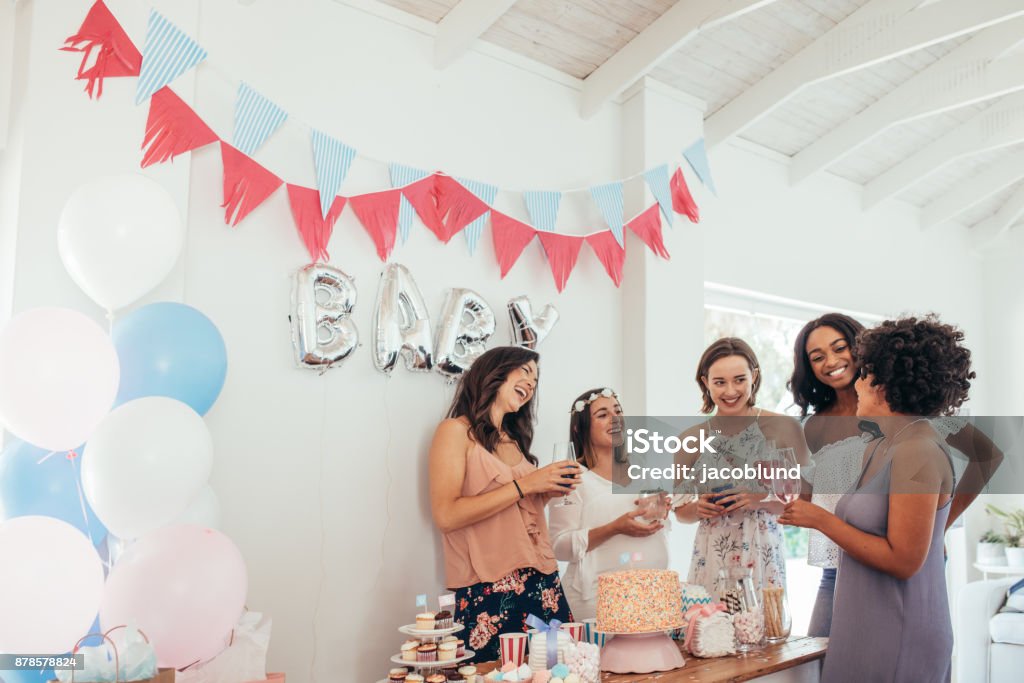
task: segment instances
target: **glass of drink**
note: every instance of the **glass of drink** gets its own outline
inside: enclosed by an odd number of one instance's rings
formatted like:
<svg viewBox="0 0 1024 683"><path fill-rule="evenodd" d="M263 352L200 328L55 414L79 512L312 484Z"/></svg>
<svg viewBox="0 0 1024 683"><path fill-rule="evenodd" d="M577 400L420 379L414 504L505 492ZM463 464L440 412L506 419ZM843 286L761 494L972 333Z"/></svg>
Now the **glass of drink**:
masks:
<svg viewBox="0 0 1024 683"><path fill-rule="evenodd" d="M565 461L572 463L577 462L574 446L572 442L555 442L553 449L552 464ZM559 501L553 504L553 506L560 506L575 505L572 501L568 500L568 492Z"/></svg>

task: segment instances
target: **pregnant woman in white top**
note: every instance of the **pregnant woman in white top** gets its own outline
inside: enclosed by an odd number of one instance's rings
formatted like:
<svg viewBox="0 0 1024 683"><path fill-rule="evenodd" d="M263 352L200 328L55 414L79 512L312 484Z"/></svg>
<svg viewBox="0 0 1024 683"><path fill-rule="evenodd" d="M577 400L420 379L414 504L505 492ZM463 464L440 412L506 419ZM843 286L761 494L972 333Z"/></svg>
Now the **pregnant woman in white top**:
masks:
<svg viewBox="0 0 1024 683"><path fill-rule="evenodd" d="M664 522L669 510L667 496L653 520L644 519L645 511L637 508L635 495L612 492L614 467L623 465L623 412L616 393L607 387L582 393L573 404L570 421L570 436L584 469L579 486L567 496L568 506L549 505L549 528L556 558L569 564L562 578L562 586L576 621L596 617L597 574L621 569L620 559L624 553L640 553L640 558L631 560L633 567L666 569L668 565L668 547Z"/></svg>

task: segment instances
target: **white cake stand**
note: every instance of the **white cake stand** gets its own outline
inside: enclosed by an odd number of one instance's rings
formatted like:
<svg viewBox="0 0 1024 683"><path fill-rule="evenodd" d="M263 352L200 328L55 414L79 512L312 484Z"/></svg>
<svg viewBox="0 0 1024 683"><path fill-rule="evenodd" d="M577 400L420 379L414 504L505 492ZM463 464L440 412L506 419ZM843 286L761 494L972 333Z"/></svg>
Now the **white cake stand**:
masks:
<svg viewBox="0 0 1024 683"><path fill-rule="evenodd" d="M466 649L463 656L448 660L442 660L427 662L416 662L403 660L401 654L396 655L391 658L391 661L396 664L417 669L439 669L457 664L468 660L474 657L476 653L472 650Z"/></svg>
<svg viewBox="0 0 1024 683"><path fill-rule="evenodd" d="M399 627L399 631L404 634L416 637L422 640L432 640L456 633L464 629L464 625L460 623L456 623L451 627L440 629L433 629L429 630L417 629L414 624L410 624Z"/></svg>
<svg viewBox="0 0 1024 683"><path fill-rule="evenodd" d="M601 670L613 673L648 673L673 670L682 667L685 662L679 648L666 631L659 631L636 633L603 632L616 637L607 641L601 650L600 663Z"/></svg>

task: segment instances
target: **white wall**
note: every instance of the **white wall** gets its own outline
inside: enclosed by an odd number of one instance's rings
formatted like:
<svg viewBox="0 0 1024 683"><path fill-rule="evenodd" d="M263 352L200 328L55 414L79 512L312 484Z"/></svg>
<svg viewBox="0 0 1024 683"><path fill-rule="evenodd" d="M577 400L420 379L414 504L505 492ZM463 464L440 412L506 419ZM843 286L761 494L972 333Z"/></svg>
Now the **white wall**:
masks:
<svg viewBox="0 0 1024 683"><path fill-rule="evenodd" d="M179 269L148 301L173 298L197 307L216 322L230 350L225 390L207 418L217 448L213 485L222 500L225 530L241 547L250 569L249 607L271 613L276 621L270 663L293 681L376 680L401 639L394 629L412 618L416 593L437 594L443 587L442 559L428 511L425 456L431 433L452 394L441 378L396 370L389 380L374 370L367 346L322 377L293 367L287 318L291 273L308 261L281 190L234 230L222 222L220 159L213 147L146 172L169 188L187 219L188 240ZM564 438L569 401L583 389L606 384L621 387L636 371L644 374L635 403L654 410L685 411L697 403L690 372L700 351L701 296L692 289L703 279L829 305L881 313L934 310L967 328L972 346L984 347L982 271L957 227L922 235L916 228L916 211L895 202L861 215L857 188L826 175L792 191L780 162L728 146L712 155L720 198L691 183L705 220L698 229L681 218L665 236L672 262L636 257L645 247L632 238L625 289L616 290L586 246L565 293L556 295L543 255L534 243L506 279L500 281L487 234L471 259L459 235L445 247L417 223L408 244L397 248L392 259L409 267L433 312L439 310L445 288L459 285L480 291L500 319L495 344L508 339L504 302L519 293L560 308L561 322L544 345L536 453L546 459L552 441ZM577 84L489 47L438 73L431 66L432 42L421 21L393 21L326 0L251 3L153 3L209 49L210 65L176 87L220 134L230 139L235 78L244 78L298 117L335 134L371 157L450 171L512 188L576 187L615 178L653 162L660 144L666 161L696 134L693 103L654 97L627 117L623 105L609 105L589 121L579 119ZM41 305L68 305L103 319L99 310L71 284L57 257L55 228L61 205L72 190L93 176L136 169L147 108L133 106L134 80L108 80L102 101L90 102L72 78L78 58L55 49L83 18L90 0L34 0L19 180L14 311ZM381 265L363 228L346 211L329 246L333 263L355 277L360 294L354 318L366 346ZM314 184L307 129L289 121L255 157L290 183ZM585 196L565 198L560 227L585 233L599 220ZM387 187L384 166L358 160L342 193ZM129 0L108 3L139 45L143 41L146 5ZM498 206L523 216L515 194L502 194ZM685 571L687 544L678 542L675 565ZM672 354L671 359L634 358L633 353Z"/></svg>

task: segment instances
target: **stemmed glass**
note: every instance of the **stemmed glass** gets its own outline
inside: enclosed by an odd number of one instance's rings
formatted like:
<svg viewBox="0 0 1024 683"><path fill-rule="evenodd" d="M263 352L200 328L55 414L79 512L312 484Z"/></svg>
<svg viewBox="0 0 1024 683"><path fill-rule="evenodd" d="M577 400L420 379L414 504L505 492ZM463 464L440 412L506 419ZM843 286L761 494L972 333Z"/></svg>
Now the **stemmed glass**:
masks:
<svg viewBox="0 0 1024 683"><path fill-rule="evenodd" d="M801 481L799 477L797 479L781 478L777 477L773 479L773 493L782 503L789 503L799 497L801 486ZM797 467L797 462L794 449L787 447L777 451L777 462L775 467L780 468L784 468L787 473L791 470Z"/></svg>
<svg viewBox="0 0 1024 683"><path fill-rule="evenodd" d="M767 495L760 501L765 503L774 502L784 503L785 501L776 494L776 485L777 479L775 475L777 471L782 465L783 462L780 450L776 448L774 441L768 441L766 445L767 451L767 455L766 460L761 462L773 470L773 476L769 480L767 485L768 491Z"/></svg>
<svg viewBox="0 0 1024 683"><path fill-rule="evenodd" d="M555 442L553 449L552 464L563 461L573 463L577 462L574 446L572 442ZM562 506L572 505L576 504L568 500L568 494L564 494L560 500L552 504L552 506Z"/></svg>

